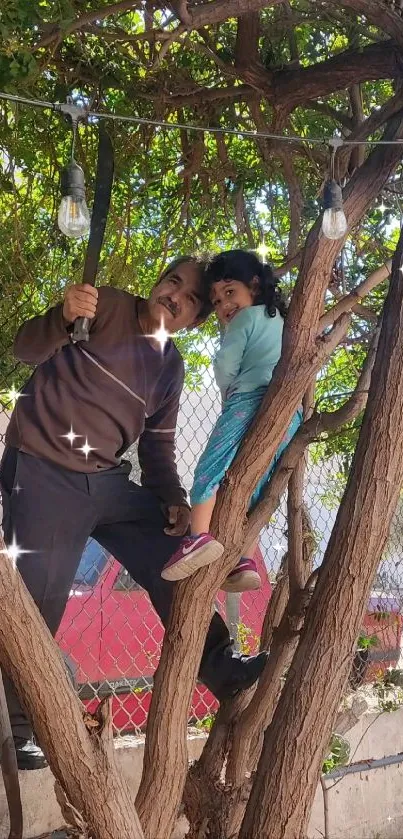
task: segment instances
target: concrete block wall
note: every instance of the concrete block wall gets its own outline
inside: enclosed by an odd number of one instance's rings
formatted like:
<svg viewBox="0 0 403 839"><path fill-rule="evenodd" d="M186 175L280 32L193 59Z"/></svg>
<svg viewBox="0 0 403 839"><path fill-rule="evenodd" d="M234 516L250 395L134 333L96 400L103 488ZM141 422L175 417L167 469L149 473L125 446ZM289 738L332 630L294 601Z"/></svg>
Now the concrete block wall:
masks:
<svg viewBox="0 0 403 839"><path fill-rule="evenodd" d="M308 835L309 839L403 839L403 709L388 714L371 712L363 715L357 724L346 736L351 745L352 765L343 777L343 769L326 777L324 781L325 793L320 783L315 797ZM63 821L55 796L53 778L49 769L32 772L20 772L20 780L24 812L24 839L36 839L62 827ZM116 753L118 764L129 783L136 792L141 778L143 754L143 738L127 737L116 741ZM4 788L0 782L0 839L8 839L8 815ZM200 755L205 742L205 735L190 735L188 741L189 759L194 760ZM186 832L186 821L183 817L179 820L173 839L183 839ZM325 799L327 815L325 819ZM388 763L390 758L396 762Z"/></svg>

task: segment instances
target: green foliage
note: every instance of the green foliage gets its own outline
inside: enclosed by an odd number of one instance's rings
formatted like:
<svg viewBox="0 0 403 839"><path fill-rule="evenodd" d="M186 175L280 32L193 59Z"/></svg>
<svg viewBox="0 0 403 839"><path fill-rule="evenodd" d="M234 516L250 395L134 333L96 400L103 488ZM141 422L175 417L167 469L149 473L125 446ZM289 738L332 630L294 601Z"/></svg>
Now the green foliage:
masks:
<svg viewBox="0 0 403 839"><path fill-rule="evenodd" d="M201 731L209 733L214 723L215 717L215 713L210 713L201 719L196 721L195 727Z"/></svg>
<svg viewBox="0 0 403 839"><path fill-rule="evenodd" d="M350 757L350 746L347 740L340 735L333 733L330 745L329 752L323 764L322 769L323 774L328 774L338 767L347 765Z"/></svg>
<svg viewBox="0 0 403 839"><path fill-rule="evenodd" d="M381 711L388 713L398 710L403 704L403 698L402 675L401 671L397 669L391 668L380 674L373 686L373 690L378 700L378 706Z"/></svg>
<svg viewBox="0 0 403 839"><path fill-rule="evenodd" d="M255 654L259 648L260 638L252 629L240 621L237 626L237 638L240 651L243 655L248 655Z"/></svg>
<svg viewBox="0 0 403 839"><path fill-rule="evenodd" d="M379 639L377 635L369 635L363 632L359 636L357 643L357 650L360 651L372 648L379 645Z"/></svg>
<svg viewBox="0 0 403 839"><path fill-rule="evenodd" d="M328 168L328 156L323 146L270 144L236 135L219 135L108 122L116 153L115 182L98 280L146 295L168 261L180 253L213 253L233 246L253 248L264 238L274 264L280 266L292 251L301 247L320 210L320 193ZM147 26L173 32L178 21L170 8L148 6L94 19L81 27L76 20L99 6L94 2L74 3L70 0L4 0L0 13L0 89L55 102L70 94L102 111L148 118L254 130L277 125L272 102L247 95L242 77L234 70L237 24L235 17L172 41L171 47L144 37ZM59 300L67 283L81 281L85 243L66 240L56 227L60 168L68 158L71 140L68 127L60 116L49 111L0 102L0 324L0 390L20 385L29 371L16 365L10 347L19 324ZM346 293L389 256L396 240L400 176L397 172L390 189L382 196L387 212L374 205L351 236L338 263L325 306L334 303L334 293ZM384 33L335 9L332 13L304 0L292 2L295 41L302 67L312 67L350 48L360 49L384 37ZM354 389L368 345L369 326L365 318L355 314L346 343L338 348L318 378L316 397L319 410L335 410ZM282 133L321 137L331 136L335 130L346 136L352 109L348 91L341 87L314 102L309 96L288 114ZM281 4L261 11L260 57L264 67L275 71L294 67L284 10ZM188 387L201 387L218 335L213 319L202 331L180 335L176 340L186 359ZM326 460L342 454L344 461L325 502L333 505L341 493L359 430L360 418L336 433L321 438L312 457ZM80 128L75 156L86 172L88 206L92 203L96 164L97 126L94 121ZM384 79L361 84L364 119L379 108L393 96L393 80ZM380 314L387 284L373 290L364 303L374 312ZM296 276L295 268L281 279L284 290L290 295ZM291 198L293 210L298 203L300 216L290 241ZM231 85L239 86L239 96L231 94Z"/></svg>

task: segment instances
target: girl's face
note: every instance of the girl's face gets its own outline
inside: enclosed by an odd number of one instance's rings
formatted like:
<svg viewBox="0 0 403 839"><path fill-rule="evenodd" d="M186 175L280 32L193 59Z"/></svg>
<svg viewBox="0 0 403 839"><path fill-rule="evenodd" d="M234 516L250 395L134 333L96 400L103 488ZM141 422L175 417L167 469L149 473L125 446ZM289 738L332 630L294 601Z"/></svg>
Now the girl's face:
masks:
<svg viewBox="0 0 403 839"><path fill-rule="evenodd" d="M212 285L210 296L216 314L221 324L226 325L233 319L240 310L254 305L256 291L253 285L249 287L237 280L220 280Z"/></svg>

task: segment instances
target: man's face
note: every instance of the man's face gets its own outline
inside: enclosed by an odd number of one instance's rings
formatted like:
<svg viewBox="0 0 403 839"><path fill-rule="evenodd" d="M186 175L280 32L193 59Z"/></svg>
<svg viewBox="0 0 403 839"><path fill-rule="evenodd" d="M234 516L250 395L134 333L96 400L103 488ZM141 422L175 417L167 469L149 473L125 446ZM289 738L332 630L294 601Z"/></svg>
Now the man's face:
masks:
<svg viewBox="0 0 403 839"><path fill-rule="evenodd" d="M149 314L157 326L163 320L166 331L173 333L185 328L195 326L202 307L200 266L190 262L185 262L178 265L171 271L154 287L148 300Z"/></svg>

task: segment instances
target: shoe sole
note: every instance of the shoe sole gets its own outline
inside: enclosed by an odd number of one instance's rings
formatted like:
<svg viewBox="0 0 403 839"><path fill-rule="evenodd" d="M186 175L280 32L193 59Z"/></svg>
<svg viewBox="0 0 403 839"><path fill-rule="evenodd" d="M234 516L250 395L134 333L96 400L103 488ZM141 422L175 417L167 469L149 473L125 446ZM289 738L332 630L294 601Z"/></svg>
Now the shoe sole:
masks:
<svg viewBox="0 0 403 839"><path fill-rule="evenodd" d="M17 765L18 771L36 771L44 769L49 765L45 759L38 761L24 761L18 758Z"/></svg>
<svg viewBox="0 0 403 839"><path fill-rule="evenodd" d="M206 545L198 548L187 556L183 557L170 567L163 569L161 576L164 579L170 581L178 581L187 578L201 568L214 562L222 556L224 550L223 546L218 543L210 543Z"/></svg>
<svg viewBox="0 0 403 839"><path fill-rule="evenodd" d="M233 593L241 593L247 591L257 590L261 588L261 580L259 574L253 571L244 571L237 574L226 579L221 587L222 590Z"/></svg>

